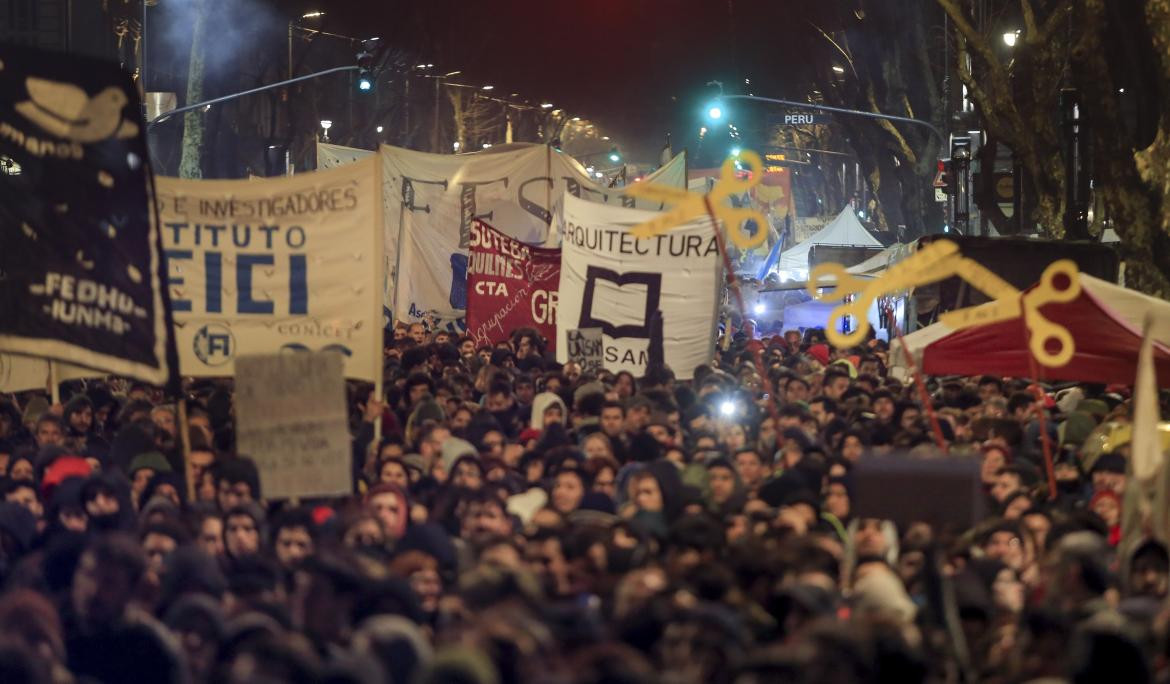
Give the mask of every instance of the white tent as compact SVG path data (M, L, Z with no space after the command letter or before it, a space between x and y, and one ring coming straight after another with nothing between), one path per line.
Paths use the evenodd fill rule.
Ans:
M906 245L902 243L896 243L858 264L845 269L849 274L876 277L882 273L889 265L892 259L897 258L898 253L906 249Z
M1080 285L1116 313L1120 319L1140 333L1144 325L1144 318L1148 312L1153 318L1152 335L1155 341L1170 347L1170 302L1138 292L1080 272ZM927 346L954 331L940 321L903 337L906 347L917 358ZM892 375L897 369L899 377L909 377L904 355L896 339L891 344L889 359Z
M808 262L809 249L814 245L882 247L882 243L872 236L859 222L851 206L846 206L836 218L806 240L781 253L778 266L780 271L807 271L809 267Z

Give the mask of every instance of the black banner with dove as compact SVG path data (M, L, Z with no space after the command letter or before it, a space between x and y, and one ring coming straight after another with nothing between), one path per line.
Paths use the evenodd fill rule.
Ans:
M160 284L165 274L158 224L152 206L148 160L140 102L130 76L114 63L0 44L0 350L66 362L161 385L170 380L174 367L167 294Z

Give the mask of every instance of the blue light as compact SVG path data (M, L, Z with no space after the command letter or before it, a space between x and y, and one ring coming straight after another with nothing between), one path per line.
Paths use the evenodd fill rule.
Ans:
M709 119L714 120L718 120L722 118L723 114L722 108L718 105L711 105L707 111L707 115Z
M361 77L358 82L358 86L359 90L364 91L370 91L373 86L372 81L366 77Z

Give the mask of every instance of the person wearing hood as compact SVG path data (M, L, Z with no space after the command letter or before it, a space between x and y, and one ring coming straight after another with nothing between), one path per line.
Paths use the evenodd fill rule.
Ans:
M531 406L530 428L543 431L548 423L555 422L565 424L567 413L566 406L563 399L555 393L546 391L536 395Z
M245 504L241 504L229 510L224 517L224 545L226 556L231 559L238 559L242 557L257 554L264 548L265 538L265 513L254 501Z
M140 508L144 502L141 497L151 479L158 473L169 473L173 471L165 456L157 451L151 451L137 455L129 466L128 473L131 483L132 500L135 508Z
M454 469L458 461L462 461L466 457L470 457L478 461L479 453L474 445L466 440L455 437L448 437L443 443L439 452L439 458L435 461L430 473L433 478L441 484L449 481L454 474ZM482 483L482 467L479 472Z
M137 522L132 502L129 483L117 473L97 473L89 477L82 488L81 497L85 512L88 517L88 529L95 531L106 532L118 530L131 532L135 527Z
M388 541L393 543L403 538L410 525L410 499L404 490L392 484L381 483L371 488L367 493L365 499L365 509L377 519L381 525Z
M660 539L665 539L670 526L682 511L682 482L677 468L674 464L664 460L657 460L646 464L645 469L632 476L633 496L633 523L641 525Z
M742 511L747 501L747 491L734 466L726 458L716 458L706 464L707 480L706 496L708 508L717 515L726 516Z
M134 594L147 571L146 560L139 545L128 535L104 535L95 538L81 555L72 579L70 606L73 620L67 622L66 650L69 670L80 679L104 682L179 682L184 680L180 655L166 638L157 623L134 615L132 608Z
M505 381L493 381L484 397L484 406L497 422L507 438L511 439L517 437L523 428L522 419L518 412L514 396L510 385Z
M1170 553L1165 545L1155 539L1147 539L1135 547L1128 564L1128 577L1124 587L1126 597L1145 597L1161 602L1166 598L1170 584Z
M69 477L55 487L49 501L45 517L46 524L43 536L47 538L54 535L63 530L78 533L83 533L87 530L88 519L82 499L82 493L86 480L80 477Z
M7 580L18 559L31 549L37 534L37 517L25 507L13 502L0 501L0 584Z
M425 423L429 421L439 424L444 424L446 420L446 415L441 405L428 395L417 403L407 419L405 429L406 443L415 444L420 436L420 431Z

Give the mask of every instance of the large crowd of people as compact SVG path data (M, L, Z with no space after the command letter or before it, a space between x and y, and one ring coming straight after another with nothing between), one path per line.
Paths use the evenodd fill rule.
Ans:
M928 378L924 393L887 373L887 345L877 340L853 350L833 350L816 330L759 340L739 334L721 342L713 364L693 369L647 368L642 377L556 364L546 341L528 328L493 346L414 323L386 334L384 397L358 382L349 384L353 489L349 497L268 501L255 462L235 451L231 379L185 381L186 425L178 421L177 397L116 378L65 383L57 405L36 391L0 399L0 682L86 682L695 682L1151 681L1166 674L1169 558L1166 545L1149 534L1120 534L1127 479L1128 388L1076 385L1035 387L1026 380L995 377ZM864 465L886 455L977 464L977 507L986 514L966 522L884 517L858 505L876 499ZM926 501L939 493L907 476L888 496Z

